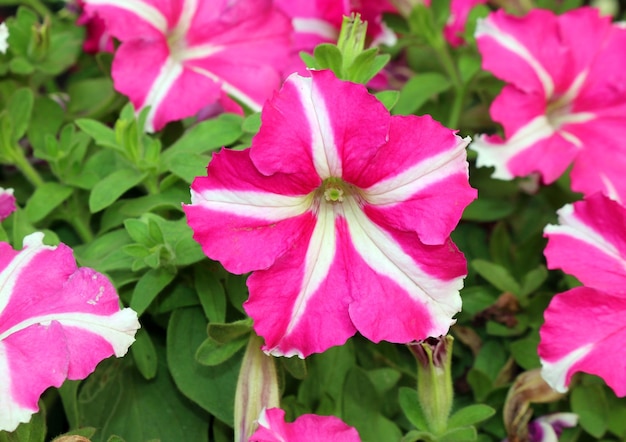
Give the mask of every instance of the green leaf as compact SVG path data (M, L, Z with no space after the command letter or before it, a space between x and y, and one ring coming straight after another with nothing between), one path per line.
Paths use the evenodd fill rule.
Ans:
M198 176L205 176L207 167L211 159L211 155L193 153L178 152L168 155L167 162L162 163L167 169L167 170L184 181L189 184Z
M475 441L477 437L477 430L473 427L464 427L460 428L456 428L447 432L441 436L437 439L441 442L454 442Z
M513 201L505 200L491 199L482 197L472 202L464 211L461 219L469 221L489 222L496 221L505 218L513 213L515 207Z
M377 55L379 49L375 48L371 48L360 53L356 58L351 66L346 69L346 79L357 83L364 84L368 83L388 62L390 58L390 54Z
M354 367L348 372L343 389L342 418L347 424L356 427L361 437L363 442L395 441L400 439L402 435L396 424L381 414L381 399L366 373L358 367Z
M608 419L609 409L603 385L597 384L593 385L579 385L572 389L570 397L570 404L573 412L579 415L579 424L583 429L596 438L602 437L605 433L608 427Z
M467 380L473 391L476 401L480 402L484 401L486 397L490 394L493 389L493 382L487 374L478 369L472 368L467 375Z
M47 97L37 97L34 102L30 125L27 130L27 136L36 153L39 150L44 150L46 135L55 137L60 128L63 123L64 117L64 111L58 103Z
M80 412L80 425L96 426L100 430L91 441L95 442L105 441L112 433L130 441L146 441L152 439L167 441L208 441L208 416L204 416L179 393L172 381L164 362L165 356L164 347L156 346L159 368L155 377L149 381L145 380L130 363L131 359L110 359L103 361L92 375L84 382L79 394Z
M102 272L107 272L113 270L126 270L131 266L132 258L121 249L132 242L125 230L116 230L97 237L94 241L74 248L75 255L80 265L90 267Z
M225 291L223 285L215 275L204 266L199 266L194 269L194 285L198 294L199 299L205 314L209 322L223 323L226 319L226 314L227 300Z
M143 181L147 175L146 173L140 173L133 169L128 168L118 170L109 175L95 185L92 190L89 197L89 208L91 213L95 213L111 205L121 196L127 191L134 187Z
M155 347L148 333L144 328L140 328L135 335L135 341L131 347L131 353L139 371L143 377L147 380L153 379L157 375L158 359Z
M394 114L406 115L414 113L419 110L421 106L433 97L448 90L451 86L450 81L442 74L435 72L426 72L428 73L419 74L408 80L401 90L397 103L393 110Z
M10 433L5 431L0 431L0 442L44 442L46 439L46 413L44 403L45 402L41 401L39 403L40 411L34 414L29 422L20 424L16 430Z
M35 223L42 220L64 201L71 196L73 192L73 188L54 182L47 182L37 188L26 204L25 211L27 216L31 222Z
M221 364L231 358L246 345L248 338L246 335L245 337L237 339L224 343L220 343L209 337L198 347L195 356L196 361L205 366L216 366Z
M246 337L252 330L252 319L247 318L241 320L229 323L209 323L207 329L207 335L218 343L224 344L241 337Z
M539 340L539 334L535 332L530 335L522 339L512 342L510 346L511 354L517 363L526 370L530 370L541 366L540 361L537 351Z
M308 374L306 360L295 356L291 357L283 357L279 358L284 368L295 378L299 380L302 380L306 378Z
M201 308L183 308L174 311L171 316L167 332L167 355L170 372L179 390L191 400L222 421L232 426L235 390L241 362L241 358L232 358L222 364L213 367L200 365L195 359L195 353L206 335L206 320ZM174 438L166 440L194 440L189 438Z
M399 404L404 414L413 425L420 431L428 431L428 423L420 405L416 390L408 387L400 387L399 392Z
M29 125L33 108L34 98L33 91L29 88L20 88L12 95L7 105L7 112L11 119L13 131L12 134L12 139L13 143L19 141L24 135Z
M235 142L242 134L242 124L243 120L240 116L232 114L222 114L219 117L201 122L191 128L171 146L164 151L161 159L162 163L160 171L163 172L170 169L173 158L183 155L189 155L197 157L203 154L209 153L222 147L227 146ZM206 163L201 166L206 169Z
M387 108L390 112L399 100L399 92L394 90L387 90L385 91L377 92L375 95L378 100Z
M521 290L519 285L515 279L510 274L507 269L501 266L485 260L476 259L470 263L476 272L495 287L503 292L509 292L515 294L519 294Z
M548 271L544 265L539 265L539 266L527 273L523 278L520 292L520 296L527 296L537 290L545 281L548 277Z
M483 404L475 404L464 407L452 414L448 421L448 428L452 428L463 427L475 424L488 419L495 414L496 410L493 408Z
M117 142L114 130L99 122L99 121L88 119L79 119L74 122L84 132L88 134L99 146L111 148L121 152L123 152L122 147Z
M333 71L338 78L342 78L343 74L343 57L338 47L334 44L324 43L315 47L314 52L315 61L319 69L329 69Z
M162 268L148 270L139 280L136 285L131 299L130 306L140 316L149 306L158 295L174 278L175 274L168 271Z
M114 100L115 96L112 80L107 77L100 77L98 78L91 78L76 82L70 84L68 88L69 100L67 107L68 113L74 117L97 114L103 110Z

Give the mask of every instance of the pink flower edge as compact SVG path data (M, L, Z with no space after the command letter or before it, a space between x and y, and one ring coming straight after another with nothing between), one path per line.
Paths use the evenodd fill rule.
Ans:
M0 376L3 380L0 386L0 430L13 431L21 422L27 422L38 409L37 401L47 387L59 387L65 379L83 379L92 372L100 361L112 355L123 356L134 340L134 336L139 327L136 313L128 308L120 310L118 298L114 288L105 276L89 268L77 268L71 249L63 244L54 247L43 245L43 233L34 233L24 238L24 248L17 252L7 243L0 243Z

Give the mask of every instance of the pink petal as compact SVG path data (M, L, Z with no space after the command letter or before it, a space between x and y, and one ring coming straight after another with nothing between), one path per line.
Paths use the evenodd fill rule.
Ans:
M279 258L271 268L253 273L248 279L250 297L244 304L245 310L254 321L254 330L265 339L264 351L277 356L298 356L303 358L313 353L323 352L330 347L342 344L357 331L348 316L348 306L355 290L350 277L351 263L341 249L346 237L345 224L340 221L335 222L333 212L326 205L322 205L314 229L309 230L292 247L289 251Z
M353 183L363 189L366 204L364 210L367 215L381 217L389 225L397 229L417 232L421 241L427 244L443 244L456 226L466 206L476 198L476 191L468 185L468 169L465 150L470 138L464 140L429 117L410 117L393 116L389 131L389 140L354 179Z
M599 290L621 295L626 293L626 236L623 229L626 224L626 209L617 203L597 193L583 201L568 205L559 210L559 225L548 225L545 229L545 235L549 240L544 252L550 269L558 268L577 277L584 284Z
M23 251L15 252L6 243L0 243L2 254L0 261L0 355L0 362L7 388L1 391L0 404L6 404L7 415L14 416L3 423L0 428L11 431L21 422L28 420L29 416L25 410L36 411L38 396L49 386L59 386L65 378L78 379L86 377L101 360L112 355L123 356L134 339L134 335L139 326L135 312L129 309L120 310L117 296L110 282L102 275L89 268L77 269L71 250L62 244L56 247L42 245L43 234L36 233L25 237ZM36 371L27 366L34 360L38 361Z
M287 252L300 237L313 230L314 216L309 212L310 202L305 196L319 184L297 183L292 176L279 174L269 177L260 174L250 161L249 151L234 151L224 150L214 156L208 168L209 177L198 177L193 181L191 205L183 206L189 223L194 232L194 237L202 246L207 256L220 261L232 273L241 273L268 268L277 258Z
M524 17L516 17L507 15L502 9L491 14L485 19L478 22L476 33L477 44L483 59L483 68L491 72L499 78L516 86L526 92L530 91L541 92L548 96L554 91L554 78L558 76L563 68L560 64L564 51L558 39L558 25L556 17L551 11L535 9Z
M462 309L459 291L463 286L463 279L467 272L464 256L449 239L440 245L425 245L412 233L392 229L386 225L385 219L365 215L354 205L346 208L345 217L349 236L345 240L343 253L350 257L349 277L354 288L349 311L351 320L362 335L375 342L384 341L403 343L425 339L430 336L444 335L455 321L451 318Z
M620 368L626 366L626 354L622 351L623 343L626 338L626 327L623 320L626 309L626 298L585 287L578 287L563 293L556 294L545 313L545 323L540 330L541 340L538 349L543 368L542 375L552 387L561 392L565 392L574 372L585 372L602 377L618 396L626 396L626 371Z
M115 37L122 41L130 40L139 35L146 40L158 39L169 29L174 26L178 18L179 11L172 9L172 0L84 0L84 8L86 13L91 16L96 14L105 21L108 32Z
M262 411L258 421L259 427L250 438L249 442L325 442L329 441L340 442L360 442L360 437L355 428L349 426L339 419L333 416L321 416L310 414L306 414L299 417L292 423L285 422L285 412L277 408L273 408Z
M0 187L0 222L4 220L16 210L16 201L13 195L13 189L5 189Z
M281 90L264 108L262 115L262 126L253 143L250 154L253 162L261 172L268 175L276 172L289 173L300 173L304 175L317 175L323 179L332 176L342 176L347 182L352 182L386 140L390 117L388 112L376 98L367 93L364 86L338 80L331 71L313 71L309 78L293 75L286 81Z

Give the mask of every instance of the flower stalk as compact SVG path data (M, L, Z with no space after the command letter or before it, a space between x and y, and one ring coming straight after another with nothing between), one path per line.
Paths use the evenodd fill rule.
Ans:
M447 424L453 401L453 391L451 371L451 365L453 337L448 335L435 338L431 338L407 345L417 359L417 379L418 397L420 405L428 423L430 432L438 436L444 434L447 429Z

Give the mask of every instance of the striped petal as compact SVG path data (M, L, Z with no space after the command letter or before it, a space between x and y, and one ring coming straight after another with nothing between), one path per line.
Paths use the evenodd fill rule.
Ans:
M263 103L280 84L280 71L287 62L290 27L288 19L274 7L269 0L239 0L232 2L204 2L195 0L87 0L86 10L90 14L97 14L104 18L110 33L124 42L115 55L112 72L116 89L129 97L137 110L151 106L146 125L146 131L160 130L167 122L192 116L208 105L217 102L224 91L254 110L260 110Z
M311 71L312 76L307 78L293 75L286 81L281 90L264 108L262 116L262 126L252 145L250 157L261 172L268 175L277 172L290 173L315 174L324 179L331 176L340 177L351 183L387 140L390 114L377 99L368 93L364 86L337 80L331 71Z
M351 320L360 333L374 342L385 341L404 343L447 334L450 326L455 322L452 317L461 310L460 290L463 286L463 279L467 273L465 258L449 239L439 245L425 245L412 233L396 230L387 226L385 217L366 216L354 201L348 200L346 204L345 219L349 236L343 246L344 254L350 257L349 277L354 288L353 301L349 307Z
M364 213L384 219L386 224L396 229L416 232L424 244L441 244L445 242L458 222L466 206L476 198L476 190L468 186L468 167L465 150L470 138L462 139L428 116L420 117L392 117L389 132L389 140L360 172L353 182L362 189L366 203Z
M360 438L356 429L347 425L337 417L331 416L320 416L312 414L306 414L299 417L292 423L285 422L285 412L280 408L263 409L258 420L258 428L250 438L249 442L324 442L328 441L343 442L360 442Z
M559 225L548 225L545 229L545 235L549 239L544 253L548 263L548 267L552 269L558 268L577 277L583 284L596 289L626 296L626 236L624 229L626 222L626 209L619 204L599 194L597 194L582 201L566 206L559 210Z
M309 211L312 199L308 195L315 187L295 181L292 176L279 174L270 177L260 174L249 159L249 151L224 151L214 156L208 168L208 177L197 177L192 184L191 205L184 206L189 224L194 231L194 237L202 246L208 257L221 261L226 269L234 273L241 273L268 268L277 258L286 253L300 237L313 229L314 215Z
M540 342L538 350L542 365L542 376L556 391L565 392L574 373L579 372L589 373L602 377L618 396L626 396L626 371L615 367L626 367L626 354L623 350L623 343L626 338L626 326L624 322L624 312L626 312L626 298L585 287L579 287L555 296L545 312L545 322L540 331Z
M65 379L82 379L92 372L100 361L112 355L123 356L134 340L134 335L139 326L135 312L129 309L120 310L118 298L110 282L102 275L88 268L77 269L70 249L61 243L57 248L42 245L43 234L36 233L25 237L23 251L15 252L7 243L0 243L0 367L3 382L0 388L0 430L13 431L20 422L26 422L37 409L37 401L45 389L51 386L59 387Z
M347 259L341 248L346 243L347 233L341 220L335 221L332 205L322 204L314 228L305 234L269 269L253 273L248 279L250 294L249 300L244 303L244 307L249 316L253 318L255 331L266 340L263 350L276 356L298 356L302 359L313 353L322 352L332 346L341 345L356 332L348 313L348 306L357 288L350 283L349 276L352 263Z

